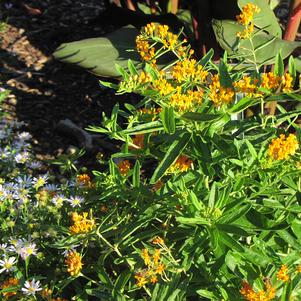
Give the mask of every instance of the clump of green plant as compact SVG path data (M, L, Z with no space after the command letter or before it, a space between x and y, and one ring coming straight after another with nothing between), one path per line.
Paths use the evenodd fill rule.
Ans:
M301 288L300 277L301 258L300 201L301 189L299 110L287 111L285 103L297 103L301 99L293 59L286 73L281 54L276 55L274 72L262 72L262 63L257 61L256 49L248 49L248 56L236 58L251 63L242 69L230 64L227 54L217 65L212 59L213 51L209 51L200 61L196 60L189 45L165 25L148 24L136 38L136 50L141 62L136 66L129 60L126 67L116 66L122 80L118 85L102 82L102 84L115 88L119 94L134 92L144 97L138 104L116 104L110 116L104 116L102 126L90 126L89 130L106 134L122 143L121 149L108 160L106 172L92 171L81 173L70 157L54 162L72 171L70 181L62 185L51 183L52 176L40 173L30 154L29 135L5 121L1 126L1 151L0 220L1 226L0 251L0 295L7 300L161 300L250 300L286 300L299 297ZM259 7L252 5L244 8L240 17L239 44L253 43L258 32L251 26ZM277 115L265 115L264 104L277 100ZM163 66L157 63L167 55L173 59ZM259 114L247 115L246 110L251 108Z

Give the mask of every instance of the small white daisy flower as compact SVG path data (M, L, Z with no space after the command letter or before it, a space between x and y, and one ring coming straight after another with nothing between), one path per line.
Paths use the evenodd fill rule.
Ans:
M70 197L72 198L68 199L68 201L72 207L78 207L76 206L80 207L82 205L80 204L84 202L84 198L77 196L73 196L75 197Z
M2 260L0 260L0 264L1 270L0 268L0 273L13 271L14 269L14 265L16 262L16 257L4 257L4 259Z
M35 281L34 277L32 280L33 281L27 281L24 283L24 287L22 288L21 289L23 293L24 294L29 296L32 295L36 295L34 294L38 291L40 291L43 289L40 286L40 281Z

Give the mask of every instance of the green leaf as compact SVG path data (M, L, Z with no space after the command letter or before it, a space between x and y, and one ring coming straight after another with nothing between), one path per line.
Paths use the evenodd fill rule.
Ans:
M123 293L125 285L126 285L131 276L131 273L129 269L125 269L118 277L115 283L112 293L113 298L117 298L118 293ZM125 301L125 298L124 299Z
M296 68L295 61L292 55L291 57L290 55L289 60L289 74L293 77L294 81L296 77Z
M151 122L135 126L136 127L129 128L120 132L123 134L128 134L132 135L137 134L141 134L146 133L159 131L165 129L160 121L154 121L152 122Z
M137 160L133 169L133 186L135 187L139 187L140 185L140 162Z
M132 60L130 58L128 61L128 70L129 70L131 75L138 75L138 72Z
M290 55L295 49L301 46L301 42L294 42L283 40L279 38L274 39L274 36L267 34L263 31L257 32L253 38L253 46L250 42L249 39L241 40L237 37L237 33L243 30L245 28L243 26L233 21L227 20L213 20L213 28L217 39L222 48L226 50L230 54L238 54L244 59L248 62L254 64L253 47L259 49L255 52L256 56L256 63L260 66L264 64L272 64L275 62L275 58L281 48L282 58L284 59ZM258 47L269 41L275 39L265 47L261 48Z
M199 225L210 225L210 223L207 219L199 217L176 217L176 219L179 223L189 225L194 225L192 226Z
M270 35L275 36L281 38L282 36L282 31L278 21L275 15L271 9L268 3L268 1L256 0L238 0L238 4L241 9L244 6L249 3L252 3L256 5L260 8L260 12L254 14L254 22L257 27L262 28L270 34Z
M247 140L245 140L245 142L247 145L249 151L253 158L257 158L257 153L253 145Z
M188 197L191 202L198 211L199 209L199 211L203 209L203 205L202 202L199 201L199 200L193 191L190 191L189 195Z
M167 133L172 134L175 132L176 124L175 120L175 116L173 107L165 107L161 113L160 114L161 118L164 128Z
M244 250L243 246L240 244L234 239L229 235L224 232L220 232L220 238L223 243L231 249L235 250L239 252L243 252Z
M229 73L228 68L224 60L220 60L219 67L220 82L221 86L226 88L231 87L232 87L232 81Z
M118 89L118 85L117 84L113 84L113 83L100 80L99 79L100 85L110 88L117 90Z
M237 235L246 237L251 235L251 233L249 233L241 228L237 225L223 224L215 224L218 229L223 232L228 233L235 234Z
M284 72L284 65L283 60L281 54L281 50L280 50L276 57L275 62L274 74L278 76L283 76Z
M214 54L214 51L212 47L206 54L206 55L201 58L199 62L199 64L203 66L204 68L207 64L212 58Z
M167 151L165 156L156 169L150 181L150 185L155 183L164 175L167 170L174 162L184 149L188 143L191 138L191 134L189 133L185 133L183 134L178 136L172 144Z
M201 122L211 121L220 119L223 115L224 114L213 114L201 113L191 112L187 112L182 115L181 114L181 118L188 120L194 121Z
M129 78L129 76L125 70L122 66L116 63L115 62L115 67L118 73L122 76L124 80L128 80Z
M130 59L134 65L138 64L140 61L139 55L135 52L129 52L128 50L134 48L135 43L135 39L139 32L133 27L123 27L104 37L88 39L62 44L53 54L55 58L64 62L75 64L99 76L108 77L121 77L115 68L115 63L118 63L121 67L126 68L128 64L126 60Z

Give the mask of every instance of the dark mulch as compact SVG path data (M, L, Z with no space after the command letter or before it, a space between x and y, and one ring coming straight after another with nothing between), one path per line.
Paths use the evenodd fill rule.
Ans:
M1 1L0 17L8 23L6 31L1 33L0 42L0 82L1 86L11 90L11 94L5 105L6 109L10 112L13 117L20 121L25 121L28 125L27 129L34 137L34 150L38 157L44 159L51 158L66 151L70 145L78 146L73 137L66 137L55 130L58 121L68 118L82 128L92 124L100 124L102 112L110 113L113 105L117 102L128 101L127 97L114 96L114 91L101 89L95 76L85 71L72 66L58 62L52 56L53 51L62 43L81 39L101 36L114 29L109 26L105 28L97 25L94 20L104 8L101 0L83 0L79 1L65 0L46 0L40 1Z

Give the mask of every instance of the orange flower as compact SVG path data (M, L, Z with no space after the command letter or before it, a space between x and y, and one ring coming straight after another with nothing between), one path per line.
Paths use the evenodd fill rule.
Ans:
M67 255L65 262L67 266L67 270L70 274L72 276L77 276L80 272L82 268L83 264L82 263L82 258L80 254L78 252L74 251L70 251Z
M299 147L298 141L295 135L291 134L290 133L288 137L284 137L286 136L282 134L278 137L280 138L273 139L268 149L268 154L272 159L276 160L280 160L287 159L290 155L294 155L296 151Z
M153 245L154 244L164 245L165 244L163 239L160 237L158 236L156 237L152 240Z
M127 160L124 160L120 161L117 165L121 175L124 176L126 176L129 171L131 167L130 162Z
M78 185L82 186L83 187L91 187L91 179L89 175L87 174L79 174L81 175L77 175L76 181Z
M135 137L133 139L133 144L137 146L138 149L143 149L144 147L144 138L145 138L144 134L139 134L141 135L135 135ZM129 148L135 149L137 148L131 147Z
M0 286L2 290L10 288L18 285L19 284L19 280L16 278L10 278L6 280ZM9 299L11 297L16 295L17 293L17 288L16 291L6 292L4 292L2 293L5 300Z
M209 94L209 98L211 99L215 106L219 107L224 104L228 104L232 102L234 98L235 94L234 90L230 87L224 88L226 87L222 87L220 83L220 79L218 74L215 74L212 78L212 82L209 86L210 90Z
M274 299L276 290L271 286L270 282L266 281L265 286L265 290L262 290L256 293L253 289L248 283L244 281L242 284L243 285L240 291L241 294L246 300L251 301L269 301Z
M193 161L186 156L184 155L180 155L174 164L169 168L169 172L172 173L177 171L184 172L188 170L191 166L193 162Z
M142 252L141 256L144 260L145 265L150 265L151 261L149 254L147 249L143 249Z
M95 222L93 218L89 219L87 218L88 214L87 212L83 212L82 214L79 214L75 212L73 212L72 215L72 220L74 224L69 228L72 234L85 233L92 231L95 225Z
M288 269L286 265L282 265L280 269L277 273L277 279L283 281L283 282L287 282L291 279L290 278L288 274Z

